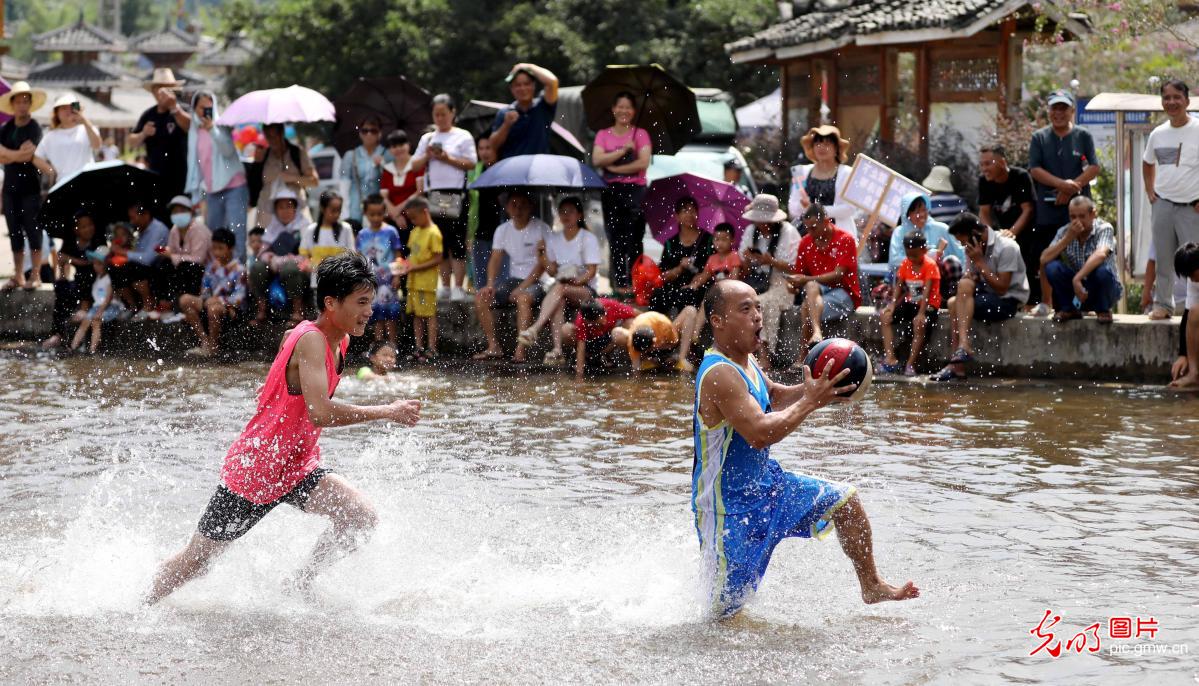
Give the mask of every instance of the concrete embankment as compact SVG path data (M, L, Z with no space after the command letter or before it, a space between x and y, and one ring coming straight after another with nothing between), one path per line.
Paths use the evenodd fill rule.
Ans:
M997 324L976 323L973 328L977 373L1024 378L1054 378L1132 382L1158 382L1166 380L1178 346L1178 321L1154 322L1140 315L1117 315L1112 325L1100 325L1092 318L1059 324L1047 319L1023 317ZM105 324L104 351L137 356L177 357L197 343L186 323L166 324L128 321ZM28 341L41 340L51 333L54 293L45 287L38 291L12 291L0 293L0 337ZM485 341L470 303L439 302L440 348L443 355L462 356L482 348ZM258 329L237 323L227 329L225 341L231 352L241 357L268 357L288 325L277 319ZM849 323L826 333L856 339L873 354L881 352L881 332L873 308L860 308ZM938 368L951 353L948 317L942 313L941 321L933 328L921 368L923 372ZM799 348L798 310L789 310L783 317L780 351L787 356ZM498 322L507 349L515 345L514 310L502 310ZM400 322L400 348L411 346L411 326L405 320ZM529 359L540 360L540 348ZM548 339L548 330L543 336L542 348Z

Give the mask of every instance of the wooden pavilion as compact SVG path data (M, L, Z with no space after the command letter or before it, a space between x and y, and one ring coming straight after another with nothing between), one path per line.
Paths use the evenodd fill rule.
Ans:
M779 65L783 102L783 131L793 141L824 119L839 126L858 151L872 137L893 144L902 114L914 115L922 154L926 154L930 124L936 105L991 104L993 113L1007 113L1021 101L1024 40L1047 37L1057 28L1069 39L1089 33L1086 16L1071 14L1050 0L886 0L801 0L779 3L784 21L725 46L733 62ZM901 64L911 65L911 74L901 74Z

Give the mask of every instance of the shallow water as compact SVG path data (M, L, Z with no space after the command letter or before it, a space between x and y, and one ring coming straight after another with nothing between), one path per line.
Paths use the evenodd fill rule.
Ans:
M402 372L390 386L345 380L337 395L360 402L383 402L398 393L424 398L426 420L415 431L377 425L327 430L321 440L326 462L368 493L383 519L371 543L317 580L315 606L284 593L283 578L300 566L324 522L290 508L277 509L218 561L210 574L149 611L138 606L157 563L186 542L213 490L224 451L250 415L263 365L180 367L112 359L0 360L0 536L0 682L343 683L543 682L982 683L1008 682L1191 683L1199 670L1199 462L1199 402L1143 389L1049 386L1021 388L930 389L877 385L859 406L822 411L773 452L786 468L856 483L872 520L879 568L891 581L916 580L924 594L913 602L864 607L837 541L788 540L779 545L761 591L740 618L724 625L706 622L697 592L698 550L689 510L690 385L678 379L613 380L579 385L565 377L489 378ZM1100 654L1028 655L1039 643L1029 633L1048 607L1063 617L1056 631L1063 641L1093 622L1104 622ZM1156 639L1111 640L1106 634L1108 616L1151 616L1159 623ZM1111 645L1186 645L1187 654L1112 654Z

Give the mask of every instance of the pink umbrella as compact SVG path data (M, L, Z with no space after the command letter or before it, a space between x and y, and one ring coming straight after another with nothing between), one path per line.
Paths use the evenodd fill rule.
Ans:
M335 121L335 106L323 95L311 89L296 85L285 88L253 91L242 96L236 100L221 114L216 123L227 126L256 123L269 124L278 124L300 122Z
M751 201L734 185L688 173L659 178L651 183L642 203L653 237L661 243L678 234L679 228L675 213L675 204L678 199L688 196L695 199L699 207L698 225L700 229L712 233L718 224L727 222L735 228L734 245L738 245L742 231L751 223L740 217Z

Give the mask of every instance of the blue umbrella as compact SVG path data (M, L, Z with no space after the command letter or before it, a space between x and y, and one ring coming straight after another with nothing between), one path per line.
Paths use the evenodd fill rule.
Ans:
M482 173L470 187L471 189L505 187L568 188L580 189L593 188L603 188L605 184L601 177L590 167L575 159L565 156L545 154L521 155L501 160Z

